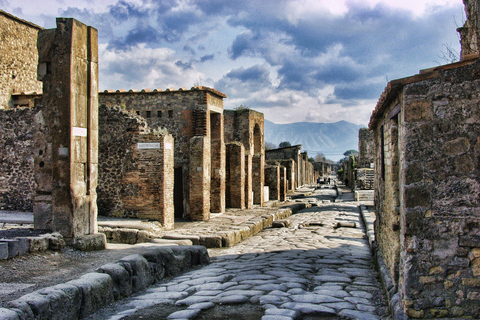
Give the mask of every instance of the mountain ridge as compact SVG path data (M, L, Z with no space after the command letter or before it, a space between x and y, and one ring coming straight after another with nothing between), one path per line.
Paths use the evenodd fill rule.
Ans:
M358 150L358 133L360 128L364 128L365 126L351 123L344 120L332 123L300 122L285 124L278 124L265 120L264 124L265 128L265 142L269 142L278 145L280 142L287 141L294 145L302 145L304 151L308 151L309 157L314 157L319 153L323 153L327 159L337 161L343 158L343 153L348 150L353 149Z

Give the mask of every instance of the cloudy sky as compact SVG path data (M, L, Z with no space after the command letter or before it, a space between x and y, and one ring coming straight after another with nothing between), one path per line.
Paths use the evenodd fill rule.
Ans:
M388 81L418 73L419 70L447 63L442 57L446 46L459 52L459 41L456 30L465 20L462 0L128 0L0 0L0 9L47 28L55 28L55 17L73 17L99 30L100 89L189 88L195 85L210 86L226 94L225 107L231 109L243 105L264 113L266 119L278 123L302 122L334 122L342 120L366 125L377 100Z

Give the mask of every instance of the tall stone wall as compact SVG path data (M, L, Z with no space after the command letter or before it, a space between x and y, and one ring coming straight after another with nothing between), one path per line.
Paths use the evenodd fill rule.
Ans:
M34 118L38 109L28 108L20 108L9 110L0 110L0 152L0 210L8 210L33 211L33 194L35 189L34 172L34 145L33 141L34 129Z
M265 168L265 185L269 187L269 199L272 200L280 200L280 194L281 190L280 185L281 179L280 170L280 166L278 165L267 165Z
M401 303L407 315L412 318L458 318L462 317L479 318L480 314L480 120L480 60L452 66L390 84L389 88L401 87L383 97L383 108L376 113L370 127L374 130L376 154L376 196L375 201L377 220L375 227L377 242L384 259L398 288ZM390 250L391 245L397 249Z
M42 28L24 20L20 19L1 10L0 11L0 42L2 45L0 47L0 77L0 109L7 109L13 107L11 99L12 93L17 93L34 91L38 92L42 92L42 83L37 80L37 65L38 61L37 40L37 34Z

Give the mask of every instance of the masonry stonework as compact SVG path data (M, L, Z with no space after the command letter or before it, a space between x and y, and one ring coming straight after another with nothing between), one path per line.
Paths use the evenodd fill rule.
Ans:
M398 292L401 304L406 314L412 318L441 318L480 317L480 161L480 115L478 111L480 102L480 61L476 59L439 67L433 70L427 70L416 76L391 81L379 101L370 121L370 128L374 131L376 183L375 203L377 218L375 229L378 246Z
M174 171L173 166L173 148L174 144L172 136L158 130L152 130L143 118L118 108L109 108L102 106L99 110L99 165L98 206L100 215L146 219L158 221L167 229L173 228L174 219L173 196Z
M37 110L30 108L19 108L10 110L0 110L0 143L0 210L8 210L33 211L33 194L35 189L33 148L34 120Z
M37 34L42 28L30 22L20 19L1 10L0 11L0 41L2 45L0 48L0 78L0 109L8 109L14 107L11 97L12 93L18 93L30 91L42 92L42 83L37 80L37 65L38 61L37 40Z
M227 198L226 205L227 207L245 209L245 150L243 144L239 142L231 142L226 144L227 155L226 158L227 167L226 182L226 194Z

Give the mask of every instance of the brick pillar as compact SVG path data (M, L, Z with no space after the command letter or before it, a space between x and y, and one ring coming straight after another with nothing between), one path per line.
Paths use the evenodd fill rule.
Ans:
M264 156L261 154L257 154L253 156L252 163L252 187L254 194L254 204L262 206L264 205L264 196L263 192L264 182L264 169L265 165Z
M221 213L225 211L225 155L224 132L224 127L223 114L219 113L210 113L211 121L210 119L211 128L210 132L211 136L211 186L211 212Z
M250 210L253 206L252 185L252 157L250 154L246 154L245 157L245 207Z
M280 200L280 166L276 165L268 165L266 166L265 167L265 185L269 187L269 199L272 200Z
M38 37L39 60L38 79L43 81L43 108L37 120L40 131L35 134L35 173L37 184L34 209L35 229L49 229L61 233L69 244L76 245L78 239L83 238L83 250L101 249L105 246L104 234L97 234L97 214L96 193L98 170L98 49L97 30L71 18L57 18L57 29L41 30ZM85 240L87 235L92 235L91 242Z
M280 196L279 200L281 201L285 201L286 200L287 190L288 181L287 176L287 170L284 166L280 166L280 190L279 194Z
M190 139L190 147L189 178L190 176L189 194L190 219L196 221L206 221L210 219L210 170L210 146L206 137L202 136L195 136Z
M226 193L227 201L227 207L245 209L245 150L243 144L239 142L234 142L226 145L227 163L226 162L227 170Z

